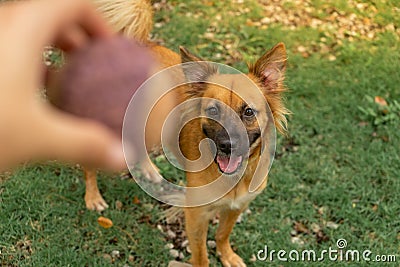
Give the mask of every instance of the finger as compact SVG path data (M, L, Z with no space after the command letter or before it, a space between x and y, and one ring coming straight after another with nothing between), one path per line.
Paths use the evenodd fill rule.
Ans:
M96 122L90 120L77 118L60 112L50 107L46 107L45 113L41 115L43 119L36 127L41 130L37 135L40 139L40 146L35 153L39 153L42 158L52 158L64 161L81 164L89 167L104 168L114 170L120 170L126 167L125 160L123 153L121 140L114 135L108 128Z
M71 28L80 29L82 33L92 38L97 38L111 36L112 32L102 17L88 1L84 0L71 0L65 1L43 0L37 0L22 3L18 6L19 10L15 13L20 15L20 19L16 26L20 32L20 37L30 41L30 45L39 49L46 45L56 43L61 39L66 38L65 34L70 32Z
M66 31L55 41L54 45L59 48L67 52L72 51L79 48L84 46L89 40L88 36L82 31L82 28L76 26Z
M111 36L112 32L106 23L91 4L84 0L71 0L65 1L43 0L37 0L8 3L0 6L0 24L4 23L8 26L1 30L5 33L0 36L0 42L4 48L0 51L0 55L5 62L9 61L14 63L10 68L9 72L22 73L26 76L25 80L29 82L33 86L38 86L41 77L40 68L42 59L40 56L44 46L53 44L57 42L63 44L69 49L74 49L85 44L89 38L104 37ZM10 50L19 52L17 53L5 53ZM87 39L81 37L86 35Z

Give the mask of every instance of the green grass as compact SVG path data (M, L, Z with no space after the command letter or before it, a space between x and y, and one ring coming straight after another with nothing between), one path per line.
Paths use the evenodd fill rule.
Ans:
M204 58L230 64L244 71L247 65L240 61L254 59L279 41L283 41L287 46L289 58L286 81L288 88L287 105L293 114L289 119L289 137L280 137L277 149L277 157L271 169L268 187L250 206L252 213L244 215L242 223L236 225L231 238L234 247L249 266L361 266L355 262L326 262L318 263L286 262L254 262L249 259L266 245L274 250L335 249L337 239L344 238L348 243L347 249L371 250L374 254L397 254L397 263L370 263L371 266L400 266L400 115L394 107L392 113L393 119L388 122L376 124L374 115L366 116L361 109L379 110L379 106L370 99L381 95L389 104L400 100L400 49L398 32L383 31L372 40L360 39L353 40L343 39L340 43L329 33L308 27L297 27L293 29L278 23L263 28L246 23L249 19L255 22L263 17L263 9L258 1L246 1L246 5L219 1L175 1L168 1L170 8L156 12L156 21L162 25L154 31L155 37L163 40L166 46L176 51L181 44ZM0 257L2 266L111 266L166 266L171 257L165 246L167 237L157 229L161 207L130 180L121 180L118 175L103 174L99 181L101 191L111 207L101 215L113 219L114 227L105 230L96 223L99 214L86 210L83 199L84 187L79 169L55 164L22 167L0 183ZM379 25L393 23L399 28L399 11L395 9L396 1L364 1L382 11L374 17ZM334 5L345 12L355 12L359 16L369 16L367 11L358 11L346 1L339 1ZM164 165L161 159L159 163L165 175L173 178L179 175L174 169ZM220 266L214 250L210 249L211 266ZM329 52L320 50L321 37L325 37ZM310 54L305 57L296 49L301 44ZM323 10L324 1L314 1L315 6ZM296 230L295 224L301 223L307 231ZM216 226L211 226L209 239L213 239ZM109 258L113 251L119 251L121 257ZM141 201L137 204L132 203L135 196ZM122 202L122 209L117 209L117 201ZM311 229L319 227L318 236ZM335 55L336 60L329 60L329 55ZM218 14L221 20L214 20ZM380 113L375 116L387 116Z
M9 180L1 185L0 249L2 266L110 266L109 255L114 251L119 251L120 257L115 260L115 264L120 265L132 263L145 266L158 261L167 262L168 254L164 252L164 241L160 231L147 222L157 222L159 218L158 209L147 195L139 189L132 179L126 180L114 179L109 176L99 179L104 197L108 200L110 208L102 214L113 220L114 226L109 229L104 229L97 224L98 213L86 211L83 200L84 187L80 178L82 174L79 169L51 164L47 166L40 166L24 168L15 172ZM116 200L123 204L121 209L116 209ZM135 196L140 200L140 204L132 203Z

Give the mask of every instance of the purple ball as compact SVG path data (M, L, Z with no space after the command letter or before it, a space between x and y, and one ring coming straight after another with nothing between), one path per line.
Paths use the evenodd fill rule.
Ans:
M53 104L62 110L83 118L90 118L98 121L106 125L121 136L123 121L126 109L134 93L141 85L154 71L156 67L156 63L147 48L139 46L132 40L119 36L109 38L94 40L86 46L74 52L67 57L66 63L59 72L50 74L50 86L48 89L48 97Z

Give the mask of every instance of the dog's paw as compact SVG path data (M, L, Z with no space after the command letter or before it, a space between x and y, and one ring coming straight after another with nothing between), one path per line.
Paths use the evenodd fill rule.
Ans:
M108 205L101 195L100 193L95 193L91 194L86 194L85 196L85 200L87 209L92 210L98 211L100 212L108 208Z
M220 260L223 266L226 267L246 267L246 265L243 261L237 254L232 252L232 253L225 255L220 256Z
M140 165L141 170L143 175L149 180L152 182L156 183L160 183L163 179L158 168L155 164L150 161L144 160L146 161L141 162Z

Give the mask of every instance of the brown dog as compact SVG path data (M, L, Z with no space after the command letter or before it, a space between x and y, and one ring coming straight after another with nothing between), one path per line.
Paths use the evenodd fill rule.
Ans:
M249 189L256 167L263 155L262 142L269 142L262 139L262 130L273 121L277 129L281 132L285 131L287 110L283 104L282 98L284 74L286 63L286 52L283 44L279 43L257 60L255 64L250 66L247 76L254 84L263 97L246 89L249 85L248 79L236 74L219 74L217 70L186 50L181 48L181 58L175 53L163 47L154 45L149 47L165 68L179 63L192 62L190 69L184 68L183 73L193 85L182 86L174 93L166 97L177 98L180 102L191 98L202 97L207 100L197 107L199 113L205 116L190 122L184 126L180 134L180 148L184 156L191 161L200 157L199 144L202 139L209 138L214 142L217 150L214 162L202 171L196 172L186 172L187 182L187 187L194 187L203 186L213 182L222 174L233 177L239 170L243 173L235 187L218 200L203 206L185 208L186 229L192 254L191 263L195 266L208 266L208 262L206 243L209 220L218 212L220 219L220 223L216 235L217 251L224 266L246 266L242 259L232 250L229 240L229 236L239 215L258 194L266 187L268 177L263 177L260 186L250 194ZM103 201L97 188L95 174L91 172L86 172L87 191L86 204L95 202L99 203ZM235 131L237 127L230 118L226 106L233 110L239 117L246 130L245 136ZM209 117L218 116L222 124L230 125L231 129L226 129ZM164 118L159 116L154 123L160 130ZM200 77L210 82L196 84L196 77ZM247 149L240 144L247 140L249 144ZM227 135L227 131L238 136L231 138ZM226 105L221 106L213 102L214 99ZM245 103L241 95L247 95ZM156 115L160 115L156 108ZM100 208L105 206L100 204Z
M201 60L182 49L182 62L200 62L190 66L196 70L183 70L191 82L196 82L193 78L200 77L210 82L187 87L185 92L188 98L199 97L204 98L198 108L203 117L192 121L183 128L180 137L180 144L183 154L190 160L195 160L201 156L198 148L201 140L205 138L211 139L216 146L216 153L214 162L205 169L198 172L186 172L188 187L200 187L211 183L223 174L234 177L240 169L243 173L236 186L220 199L209 204L198 207L185 208L186 229L192 254L191 263L195 266L208 266L206 242L209 221L217 212L221 218L216 235L217 251L224 266L246 266L241 258L233 251L229 242L229 236L239 215L258 194L266 187L267 177L262 177L261 185L252 194L248 191L257 165L262 156L262 141L267 142L269 140L262 140L261 130L265 128L273 119L278 130L283 132L286 125L285 115L289 112L283 105L281 93L284 91L283 82L286 63L286 53L284 45L280 43L265 54L251 67L248 76L257 86L265 99L260 99L258 94L253 94L248 90L249 82L243 76L235 74L219 74L216 69L204 65ZM228 109L232 109L239 117L246 130L244 134L235 130L239 127L229 114ZM248 163L245 170L241 170L243 161ZM250 146L241 146L247 140ZM247 103L240 96L246 95ZM266 106L266 101L269 105L271 113ZM273 114L270 118L267 114ZM220 123L216 123L217 117ZM186 198L192 198L188 194ZM226 125L225 129L221 124ZM226 133L230 132L231 137Z

